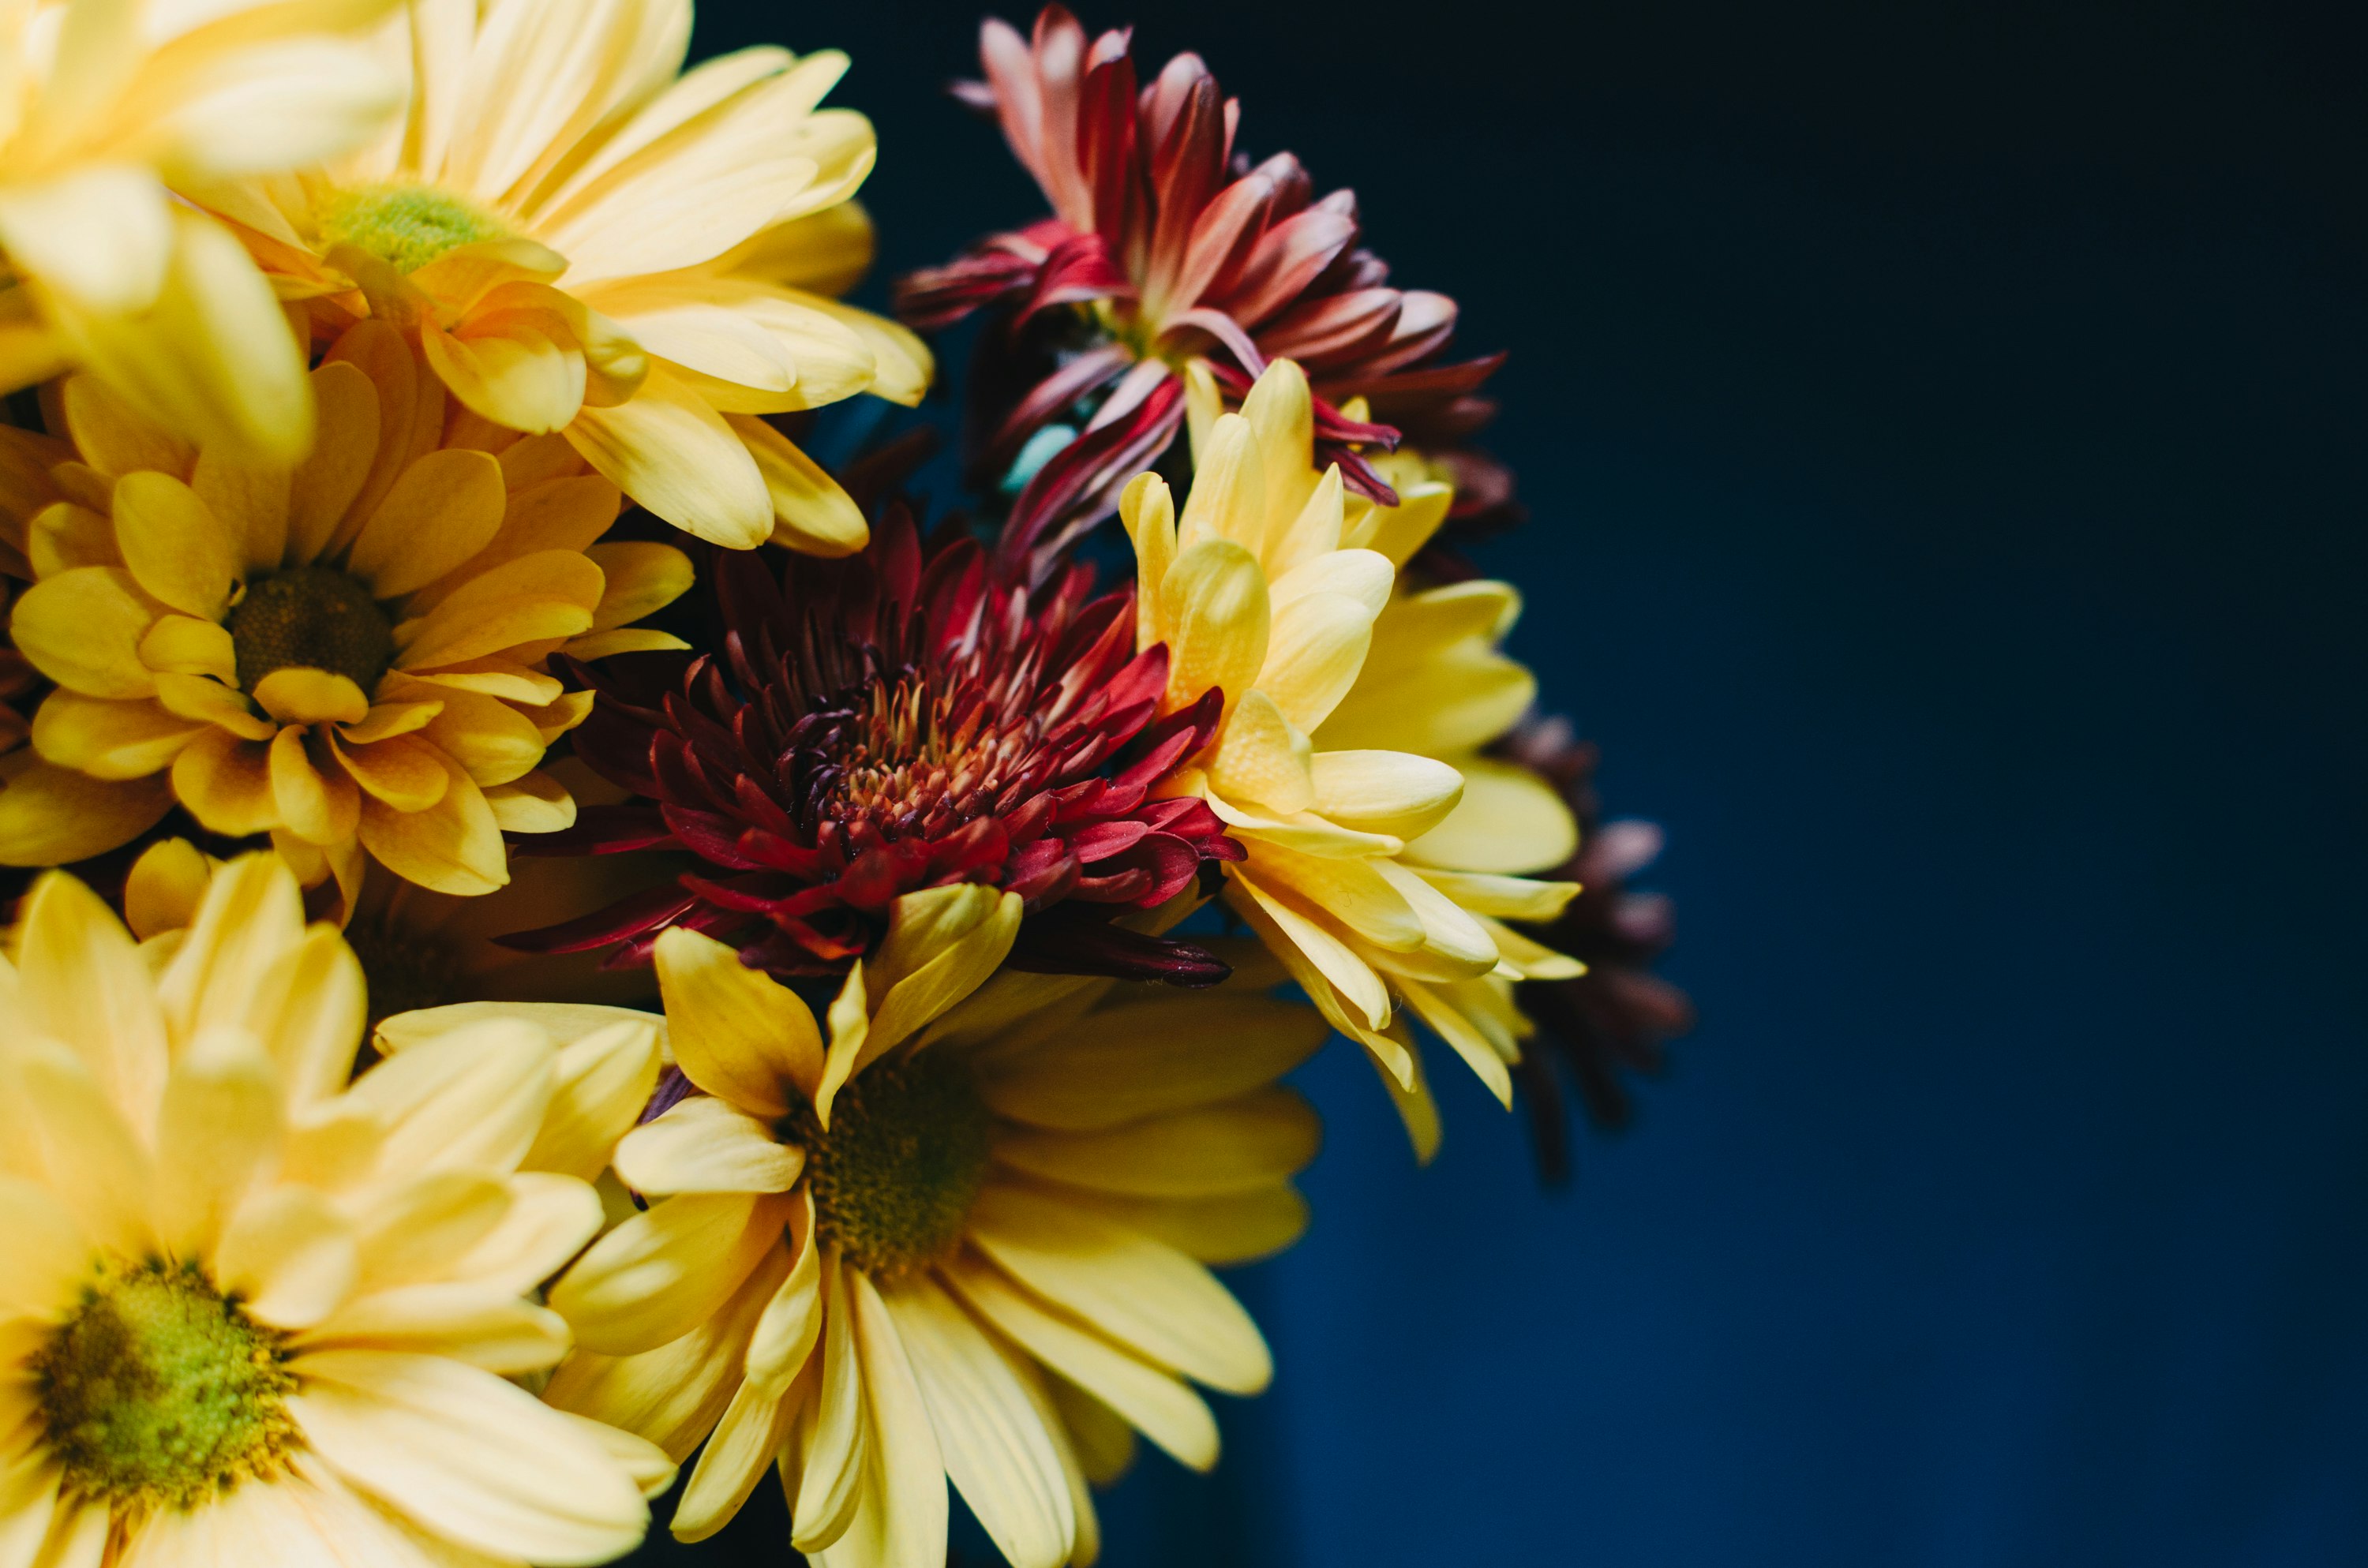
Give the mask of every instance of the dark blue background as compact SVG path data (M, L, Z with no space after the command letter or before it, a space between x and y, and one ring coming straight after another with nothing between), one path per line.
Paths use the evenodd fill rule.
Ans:
M1227 1463L1205 1481L1150 1456L1106 1506L1113 1566L1442 1564L2313 1564L2368 1562L2368 1051L2362 1051L2363 526L2368 526L2367 51L2339 14L2231 4L1579 6L1317 5L1214 0L1088 12L1089 26L1134 19L1145 55L1197 47L1243 102L1246 146L1299 151L1323 185L1351 184L1399 280L1458 295L1470 347L1511 348L1494 445L1519 467L1535 520L1486 560L1530 595L1516 646L1604 750L1610 807L1665 823L1682 937L1668 966L1704 1017L1626 1138L1585 1141L1574 1191L1537 1193L1521 1130L1443 1058L1446 1152L1417 1173L1365 1068L1340 1049L1310 1074L1331 1123L1306 1243L1236 1281L1269 1329L1282 1371L1266 1400L1229 1407ZM936 95L970 63L975 8L935 2L790 8L704 0L702 52L761 38L855 52L839 100L876 118L883 277L1040 210L996 136ZM760 1503L729 1538L749 1562L780 1562L779 1524Z

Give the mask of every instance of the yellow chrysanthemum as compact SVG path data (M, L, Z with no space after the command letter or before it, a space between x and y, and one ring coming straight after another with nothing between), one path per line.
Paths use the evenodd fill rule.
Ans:
M1272 1081L1316 1050L1326 1030L1313 1013L1255 994L1183 994L1105 982L1009 974L972 994L1006 952L1019 922L1019 896L969 885L908 895L874 960L852 971L821 1027L798 997L710 938L678 928L655 952L674 1054L691 1092L620 1143L614 1172L651 1201L592 1247L551 1293L580 1345L548 1386L552 1403L637 1431L679 1459L707 1441L673 1521L677 1535L697 1540L722 1528L774 1465L791 1506L793 1544L821 1565L931 1568L944 1560L949 1478L1011 1562L1029 1568L1092 1562L1099 1540L1086 1480L1124 1461L1128 1423L1195 1468L1215 1461L1217 1427L1189 1380L1247 1394L1269 1381L1270 1359L1255 1325L1207 1267L1288 1245L1305 1222L1290 1178L1315 1152L1313 1111ZM381 1040L440 1016L393 1020Z
M529 1023L497 1021L448 1031L347 1085L366 1006L359 970L333 926L305 927L294 880L271 856L254 856L224 869L185 935L144 951L85 887L53 872L28 895L15 961L0 965L0 1557L51 1568L214 1568L218 1564L595 1563L629 1551L647 1528L644 1489L666 1485L672 1464L646 1442L550 1408L505 1377L549 1368L567 1348L566 1326L532 1294L601 1224L601 1209L552 1106L571 1080L551 1039Z
M861 513L820 469L757 415L819 406L863 392L915 403L931 374L928 352L909 332L828 298L852 284L871 257L870 222L851 199L874 162L874 133L860 113L815 107L847 66L844 55L751 48L679 73L690 29L690 0L418 0L387 42L411 89L409 115L375 145L298 177L192 187L191 195L237 224L284 294L310 299L317 335L369 313L416 331L438 374L463 403L487 420L525 432L562 432L593 466L652 512L721 545L748 549L770 538L826 555L860 549L867 534Z
M1505 1057L1515 1038L1497 1027L1511 1008L1484 979L1506 966L1493 914L1566 901L1568 885L1474 879L1418 847L1455 817L1471 777L1492 777L1463 741L1472 712L1492 721L1500 689L1466 684L1471 664L1440 667L1422 661L1454 651L1392 607L1397 569L1442 522L1452 496L1444 484L1409 482L1395 509L1346 494L1337 468L1315 471L1313 403L1299 368L1279 359L1262 375L1238 415L1218 415L1212 387L1195 389L1195 475L1180 518L1164 480L1142 474L1124 492L1120 512L1138 553L1138 642L1170 648L1169 709L1184 706L1212 685L1227 694L1224 721L1201 754L1165 788L1205 799L1248 853L1227 875L1227 903L1264 938L1333 1024L1365 1046L1383 1069L1422 1153L1436 1146L1437 1120L1399 1003L1432 1025L1508 1104ZM1382 734L1358 717L1378 709L1401 714L1403 729ZM1422 642L1417 651L1393 641L1403 624ZM1551 863L1552 844L1540 844L1533 865Z
M672 600L691 582L688 559L666 544L596 542L618 516L619 493L555 437L522 438L454 408L392 327L366 321L340 339L313 377L323 416L316 450L292 471L255 468L181 443L136 417L86 377L68 381L55 402L76 454L41 476L57 496L34 517L28 549L38 582L17 605L10 625L18 649L57 686L34 717L33 744L47 762L104 779L144 778L169 768L172 796L211 831L237 836L273 832L291 855L350 861L364 850L401 878L450 894L482 894L508 881L502 831L551 832L573 822L574 801L538 765L548 744L587 714L591 694L567 694L543 665L561 648L582 657L680 643L625 624Z
M0 9L0 391L15 390L82 365L153 419L287 462L302 455L312 435L302 354L268 283L229 233L169 199L165 184L268 174L339 154L365 141L401 105L401 85L346 35L379 22L394 0L19 0Z

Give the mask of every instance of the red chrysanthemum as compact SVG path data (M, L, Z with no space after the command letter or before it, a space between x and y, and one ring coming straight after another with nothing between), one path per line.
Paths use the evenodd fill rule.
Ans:
M985 23L981 51L986 82L964 85L963 97L997 115L1008 142L1052 204L1054 216L987 240L951 265L910 276L898 286L898 309L910 324L929 331L993 305L1004 317L981 346L973 372L978 475L997 479L1048 422L1082 423L1082 435L1037 472L1020 513L1030 531L1092 519L1113 506L1116 489L1168 447L1185 420L1178 372L1197 359L1228 397L1238 401L1270 358L1289 357L1305 368L1315 393L1319 464L1338 461L1347 483L1387 503L1396 499L1357 449L1395 445L1402 424L1443 442L1471 432L1493 412L1474 392L1502 359L1443 360L1458 311L1447 295L1388 287L1386 265L1362 247L1354 195L1343 189L1317 200L1309 176L1288 153L1247 168L1234 159L1237 109L1196 55L1178 54L1140 92L1125 29L1089 40L1073 15L1057 4L1042 11L1030 40L999 19ZM1362 396L1375 423L1349 421L1338 405Z
M1241 857L1203 801L1153 800L1154 786L1206 742L1223 702L1218 692L1163 721L1156 713L1168 677L1165 647L1136 653L1132 590L1092 597L1092 569L1074 564L1035 588L1007 578L968 536L941 537L925 551L904 507L893 506L864 552L839 562L784 553L779 578L757 552L712 555L722 646L714 655L629 655L572 669L600 699L574 740L578 756L639 800L585 810L572 831L538 839L532 853L684 850L704 863L666 885L577 921L508 939L544 951L615 947L610 964L644 963L659 933L677 924L733 943L749 965L785 976L838 971L879 939L896 897L930 885L978 881L1022 894L1030 913L1010 961L1019 968L1211 983L1227 971L1205 950L1114 924L1114 916L1160 906L1193 884L1206 863Z

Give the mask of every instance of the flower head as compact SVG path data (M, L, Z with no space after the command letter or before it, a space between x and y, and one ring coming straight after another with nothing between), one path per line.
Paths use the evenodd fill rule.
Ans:
M1386 1072L1418 1146L1428 1152L1439 1131L1399 1004L1436 1029L1507 1103L1520 1024L1500 980L1535 949L1494 918L1511 908L1540 918L1577 890L1505 873L1556 864L1571 845L1566 821L1492 817L1496 777L1477 751L1527 705L1530 676L1494 651L1507 607L1489 584L1473 605L1395 594L1395 569L1437 529L1451 503L1443 484L1411 488L1394 508L1348 494L1337 464L1318 473L1312 462L1315 415L1306 381L1293 363L1279 359L1262 375L1239 413L1217 416L1196 443L1197 472L1180 516L1163 479L1145 473L1127 487L1120 509L1139 562L1139 642L1164 642L1173 652L1167 707L1206 685L1225 694L1218 723L1162 790L1203 799L1247 853L1226 875L1227 903L1266 940L1334 1026L1363 1043ZM1457 831L1479 842L1494 859L1456 843ZM1536 949L1546 971L1569 962Z
M1179 758L1199 747L1218 710L1213 695L1158 711L1175 680L1166 648L1135 646L1133 608L1125 592L1094 597L1090 569L1074 565L1040 589L1007 579L972 540L948 534L924 548L906 511L891 507L871 547L843 562L784 555L780 575L754 554L715 558L723 648L661 682L656 659L581 672L602 698L576 742L579 756L641 802L591 812L546 849L609 851L661 846L690 851L706 865L608 913L518 939L564 949L621 945L617 962L644 962L660 930L681 924L731 941L749 965L784 975L837 972L877 941L898 898L939 884L976 881L1017 892L1032 915L1016 960L1030 968L1128 973L1205 984L1224 972L1204 952L1113 924L1112 916L1154 910L1194 886L1203 864L1238 855L1214 814L1195 800L1153 798Z
M1089 39L1069 11L1055 4L1041 12L1030 40L996 18L984 24L980 53L986 78L965 94L996 115L1015 154L1038 182L1053 215L985 242L959 261L902 280L899 309L914 325L934 330L988 306L999 312L976 373L990 390L977 455L982 475L998 479L1038 432L1054 422L1081 427L1083 437L1041 471L1028 511L1043 526L1105 515L1123 480L1158 457L1183 426L1180 377L1191 376L1235 403L1274 358L1296 359L1315 383L1315 431L1323 462L1338 464L1351 491L1387 502L1392 493L1358 449L1395 440L1393 427L1349 419L1338 404L1362 396L1382 420L1420 418L1437 432L1476 426L1489 410L1471 394L1500 361L1443 362L1458 312L1446 295L1389 287L1386 265L1362 247L1354 196L1346 190L1318 199L1307 174L1288 153L1249 167L1234 152L1238 112L1197 55L1178 54L1140 92L1125 30Z
M463 406L492 423L527 433L561 433L596 470L652 512L712 541L746 549L772 537L828 554L860 544L863 517L814 465L757 415L820 406L863 392L917 401L931 373L928 351L906 331L828 298L854 283L871 257L870 222L850 200L874 163L874 134L860 114L816 107L848 65L844 55L752 47L681 72L691 25L690 0L423 0L384 35L388 62L411 84L409 113L371 145L286 179L207 185L192 194L235 225L283 295L308 300L315 337L331 337L367 315L416 334L436 375Z
M0 965L0 1250L7 1263L0 1324L13 1433L0 1471L13 1557L54 1563L370 1561L407 1568L455 1562L591 1563L622 1555L647 1528L643 1485L664 1486L671 1465L646 1443L549 1408L504 1377L549 1368L567 1349L566 1325L531 1296L599 1227L601 1206L587 1182L557 1167L541 1127L562 1078L554 1042L538 1026L507 1019L445 1029L347 1085L366 1006L358 966L333 926L305 926L293 878L268 855L227 866L167 957L144 953L87 888L55 873L27 898L15 961ZM653 1028L611 1019L618 1037Z
M1255 994L1147 993L1111 983L1007 973L973 995L1019 927L1019 896L972 885L914 895L873 960L855 966L820 1023L796 995L696 932L668 931L655 949L668 1029L688 1091L618 1146L616 1173L650 1204L596 1244L552 1292L580 1346L549 1387L554 1404L625 1425L678 1457L707 1442L673 1521L677 1535L696 1540L722 1528L773 1464L790 1497L794 1547L871 1562L942 1560L949 1479L1012 1563L1032 1568L1091 1559L1096 1528L1079 1442L1104 1453L1128 1423L1196 1469L1216 1459L1217 1427L1188 1380L1243 1394L1264 1387L1271 1364L1257 1328L1204 1265L1244 1260L1289 1244L1305 1221L1290 1178L1316 1151L1313 1111L1272 1081L1316 1050L1326 1030L1313 1013Z
M210 443L290 462L302 454L313 432L302 356L266 280L223 229L171 200L167 183L273 174L354 147L399 107L402 89L349 35L397 8L392 0L330 6L239 0L197 6L122 6L108 0L21 0L0 13L0 391L12 391L80 365L151 418L191 432Z
M363 850L404 880L450 893L484 893L508 880L502 831L547 832L573 821L574 802L538 766L550 741L581 721L590 697L567 694L543 666L551 653L679 645L671 638L623 626L689 586L689 562L668 545L596 542L617 517L619 494L555 437L522 438L450 409L439 386L390 327L364 322L345 335L312 376L322 408L321 441L292 472L193 448L138 417L87 377L68 381L59 400L73 454L37 477L56 498L38 506L28 547L37 582L13 609L17 648L56 685L33 719L33 744L47 763L111 781L170 776L171 795L212 833L277 835L290 854L357 868Z

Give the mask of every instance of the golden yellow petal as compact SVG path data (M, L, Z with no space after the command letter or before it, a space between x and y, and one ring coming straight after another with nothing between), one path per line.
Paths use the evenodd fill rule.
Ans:
M158 614L154 602L142 593L128 570L109 567L79 567L33 585L16 604L9 627L18 651L58 685L93 697L128 699L154 695L155 680L139 658L139 644Z
M239 584L244 563L238 538L184 482L168 474L139 471L117 480L113 510L118 542L129 569L142 589L164 603L205 621L220 620Z
M437 892L471 897L491 892L508 881L506 850L497 824L479 788L458 765L428 748L445 770L448 786L432 805L406 812L370 793L361 800L359 831L362 846L397 876Z
M199 735L176 756L171 773L173 794L209 830L239 837L263 832L280 824L271 784L268 744L245 741L215 727Z
M355 682L347 676L315 668L290 665L271 671L256 683L253 694L255 701L281 724L359 723L370 710L369 699Z
M205 727L169 711L153 699L120 701L86 698L64 689L50 693L35 714L32 728L33 745L44 760L104 780L142 779L168 767L180 750Z
M752 549L772 533L774 509L766 477L738 435L678 378L659 366L632 400L614 408L586 408L564 432L581 454L636 502L670 523L727 549Z
M501 527L507 497L497 460L483 452L447 449L429 453L406 468L354 540L347 568L370 586L373 597L390 601L430 583L464 563L491 542Z
M131 840L160 820L174 803L168 779L162 775L120 784L96 780L77 771L44 762L29 749L0 756L0 866L27 867L69 864L108 851Z

